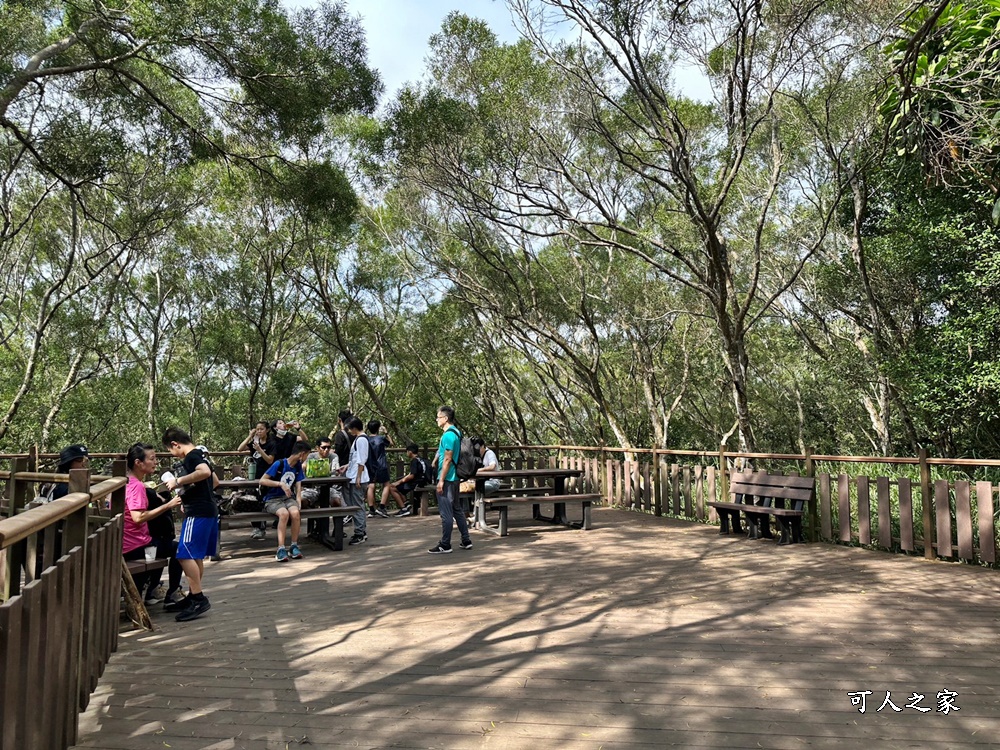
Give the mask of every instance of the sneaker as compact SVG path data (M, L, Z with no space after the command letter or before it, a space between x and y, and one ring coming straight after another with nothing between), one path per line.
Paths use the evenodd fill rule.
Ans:
M253 540L264 540L266 537L266 533L264 529L254 528L254 530L252 531L250 539Z
M374 514L382 518L389 518L389 515L384 506L379 505L375 507Z
M166 586L162 584L153 589L147 589L145 593L144 603L147 607L151 605L156 604L164 600L166 591Z
M431 554L444 554L453 552L451 547L446 547L440 544L439 544L427 551Z
M349 541L349 545L356 545L361 544L367 541L367 534L355 534Z
M207 597L204 597L199 601L191 599L187 607L178 613L175 619L178 622L183 622L195 619L209 610L211 606Z
M395 517L404 517L412 515L412 508L408 505L404 506L404 507L394 514Z
M293 542L290 547L289 552L289 557L292 559L301 559L303 556L297 543Z
M346 527L353 524L354 522L354 517L352 516L346 516L343 520L343 525Z
M190 597L182 595L180 591L176 591L172 596L181 598L172 598L168 597L164 602L163 611L168 612L179 612L185 610L191 603Z
M460 544L461 549L465 550L469 550L473 548L473 544L471 540L463 540Z
M277 562L285 562L289 559L288 557L288 553L285 547L278 547L275 558Z
M373 509L369 508L367 512L367 518L373 518L375 517L375 513Z

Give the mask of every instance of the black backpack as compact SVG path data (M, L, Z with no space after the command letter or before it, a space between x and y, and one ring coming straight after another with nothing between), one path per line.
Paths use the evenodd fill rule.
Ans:
M473 478L476 474L481 464L478 457L474 451L471 439L462 435L462 433L455 428L453 428L460 438L460 445L459 454L456 463L456 471L459 480L467 480Z
M386 437L379 435L368 437L369 447L368 457L366 463L370 481L380 483L385 483L389 481L389 472L386 447Z
M426 458L418 456L417 459L418 463L421 468L421 475L413 480L416 486L422 486L434 484L435 480L433 469Z

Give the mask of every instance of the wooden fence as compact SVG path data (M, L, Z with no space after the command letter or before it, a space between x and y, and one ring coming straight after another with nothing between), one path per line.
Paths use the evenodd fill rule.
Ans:
M0 472L6 486L4 507L7 517L0 520L0 640L0 748L66 748L76 742L79 712L85 709L108 660L117 647L122 563L122 516L103 517L90 513L91 506L102 508L113 495L112 508L122 508L126 479L113 477L91 487L89 470L76 470L65 475L71 492L61 499L27 510L22 510L33 485L52 477L23 470L25 457L17 457L13 470Z
M582 476L572 484L570 491L601 493L609 505L658 515L714 524L719 519L707 502L726 498L731 470L748 465L774 473L814 476L816 488L803 526L808 540L816 542L841 543L947 560L992 565L997 563L998 484L986 475L997 475L1000 460L930 459L924 452L917 458L834 456L799 454L743 454L721 450L717 453L643 449L630 451L582 446L501 446L498 451L505 466L557 466L581 470Z

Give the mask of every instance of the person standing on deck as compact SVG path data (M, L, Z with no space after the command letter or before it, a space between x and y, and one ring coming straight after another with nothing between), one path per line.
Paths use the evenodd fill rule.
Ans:
M454 409L444 405L438 408L436 418L439 427L443 432L439 445L437 464L438 468L438 479L436 489L437 502L442 524L442 533L440 542L428 551L432 554L444 554L452 552L451 540L453 525L457 523L461 538L460 548L470 550L473 545L470 537L468 523L461 508L456 515L455 509L458 502L459 482L456 465L458 460L461 442L461 434L455 425Z
M167 480L167 487L172 491L180 488L184 517L176 558L180 564L191 588L188 597L177 604L178 613L175 619L180 622L196 619L209 610L211 606L202 589L204 559L216 553L218 534L217 509L213 496L213 473L202 451L195 446L190 436L178 427L170 427L163 434L162 443L174 458L182 459L184 474Z
M346 473L349 482L346 488L346 505L356 507L357 511L353 514L355 531L348 545L358 545L367 541L367 525L366 502L367 487L370 479L366 464L368 459L369 447L368 438L362 433L363 427L361 420L357 417L351 417L346 424L347 431L354 441L351 447Z

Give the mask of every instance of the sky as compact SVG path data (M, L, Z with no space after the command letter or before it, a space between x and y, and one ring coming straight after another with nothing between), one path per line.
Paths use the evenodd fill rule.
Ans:
M418 79L422 74L430 36L439 31L444 18L453 10L458 10L466 15L485 20L501 42L512 42L519 36L512 23L510 13L502 0L346 0L345 4L352 15L360 16L367 35L370 65L379 70L385 85L384 101L391 100L404 83ZM306 4L305 0L300 0L297 4Z
M440 31L443 20L452 10L458 10L466 15L486 21L501 43L515 42L519 37L506 4L503 0L343 0L351 15L360 17L365 30L369 53L369 64L379 71L385 86L381 104L393 101L398 90L406 83L420 79L424 70L430 36ZM711 93L703 76L698 71L679 69L677 83L684 94L705 101L711 99ZM289 7L314 6L315 0L283 0Z

